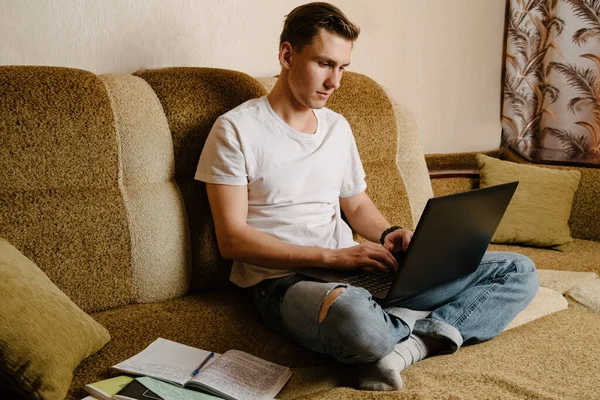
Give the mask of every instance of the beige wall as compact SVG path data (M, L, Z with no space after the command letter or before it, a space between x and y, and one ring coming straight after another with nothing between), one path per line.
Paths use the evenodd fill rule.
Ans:
M254 76L275 75L278 71L277 55L278 39L285 13L306 1L284 0L111 0L95 1L73 0L0 0L1 17L0 34L0 64L28 64L70 66L97 72L132 72L138 69L165 66L208 66L240 70ZM355 47L351 70L369 75L387 88L397 100L408 105L414 112L420 127L423 149L428 153L490 150L498 147L500 139L500 81L504 7L504 0L331 0L360 25L363 32Z

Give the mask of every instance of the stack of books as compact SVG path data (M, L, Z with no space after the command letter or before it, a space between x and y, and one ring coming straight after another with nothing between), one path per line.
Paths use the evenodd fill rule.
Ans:
M141 352L126 360L111 367L113 371L122 374L97 382L87 384L85 388L90 395L85 400L200 400L224 399L235 400L271 400L282 389L292 375L290 369L238 350L230 350L222 354L199 349L165 339L159 338Z

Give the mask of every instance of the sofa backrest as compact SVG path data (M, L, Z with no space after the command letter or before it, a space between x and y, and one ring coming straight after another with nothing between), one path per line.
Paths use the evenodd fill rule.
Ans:
M155 92L162 105L171 131L175 158L175 179L181 191L186 207L190 229L192 262L192 292L219 289L228 285L228 279L232 261L223 259L219 253L204 183L194 180L197 164L204 144L213 124L220 115L248 100L266 94L265 90L256 80L241 72L220 69L178 67L140 71L135 74L146 80Z
M0 234L36 263L62 291L88 313L136 302L157 301L182 295L188 291L190 270L187 222L182 200L173 178L174 168L171 138L166 119L156 95L142 79L129 75L98 76L82 70L47 67L0 67Z
M0 237L6 238L37 264L57 286L87 312L97 311L131 303L157 301L180 296L189 291L213 290L227 286L231 262L220 258L204 184L193 179L198 159L207 136L217 117L247 100L264 95L267 91L258 80L240 72L206 68L170 68L140 71L135 76L118 74L97 75L81 70L46 67L0 67ZM367 175L368 192L390 222L412 228L431 189L422 152L410 113L394 108L385 92L377 83L363 75L348 72L327 106L347 117L352 128ZM396 169L402 160L415 160L411 168ZM412 149L397 156L397 148Z

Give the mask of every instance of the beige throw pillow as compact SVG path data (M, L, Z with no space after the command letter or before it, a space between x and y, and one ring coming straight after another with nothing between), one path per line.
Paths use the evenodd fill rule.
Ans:
M53 284L43 271L5 240L0 238L0 374L1 386L8 386L25 398L51 400L64 398L70 386L74 370L82 360L101 349L110 339L108 331L83 311Z
M572 241L568 224L572 206L572 202L580 180L580 172L572 170L559 170L514 163L493 158L479 153L476 157L480 172L480 186L485 187L519 180L519 185L493 238L492 243L516 243L540 247L551 247L557 250L567 251Z

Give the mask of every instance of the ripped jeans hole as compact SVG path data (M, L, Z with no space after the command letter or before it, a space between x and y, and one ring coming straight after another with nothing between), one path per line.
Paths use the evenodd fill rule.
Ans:
M318 318L318 323L321 324L324 320L331 306L347 287L346 285L340 285L333 288L328 292L321 305Z

